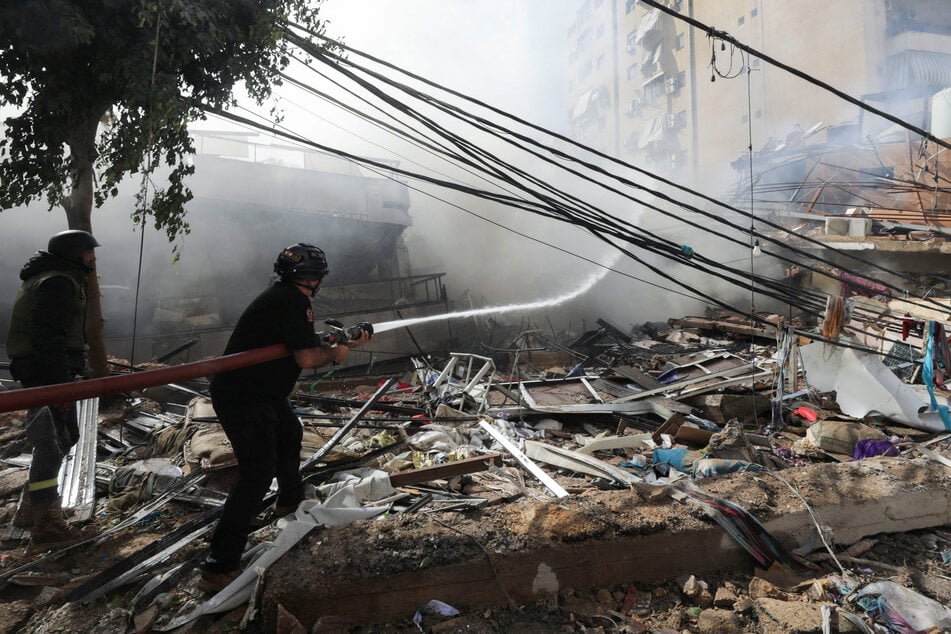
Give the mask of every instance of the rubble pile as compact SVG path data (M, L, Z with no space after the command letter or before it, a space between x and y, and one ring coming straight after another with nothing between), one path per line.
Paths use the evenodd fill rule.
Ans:
M0 628L5 631L215 631L650 632L943 631L951 624L951 436L929 394L946 401L948 367L936 362L931 386L921 385L921 372L900 375L860 353L813 342L780 318L768 315L754 325L721 311L623 330L606 322L572 341L492 350L413 360L412 368L393 376L312 377L302 381L294 402L305 429L301 463L309 495L293 514L279 519L265 508L251 537L243 575L217 595L207 597L193 587L208 534L234 477L234 458L201 383L161 387L103 402L91 424L97 442L92 466L75 457L66 469L93 468L94 496L74 495L74 520L95 528L96 537L58 552L31 552L27 533L10 525L27 472L22 412L0 413L2 526Z

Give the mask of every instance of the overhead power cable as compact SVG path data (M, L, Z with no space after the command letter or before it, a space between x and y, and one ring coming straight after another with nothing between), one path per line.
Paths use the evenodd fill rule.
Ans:
M489 110L494 113L581 149L613 163L635 171L670 186L744 216L747 213L721 201L681 185L588 147L568 138L540 127L478 100L444 87L365 53L338 43L340 48L358 55L464 100ZM544 146L547 151L569 162L581 164L589 169L616 180L627 186L643 190L667 201L721 223L729 223L724 219L682 202L676 201L663 193L610 173L599 166L582 161L577 156L570 156L554 147ZM860 258L849 252L835 249L826 244L807 236L791 234L806 242L835 253L840 257L852 260L911 282L916 280L906 275L898 274L876 263ZM807 258L816 260L839 269L839 264L815 254L801 251L772 236L757 233L757 236ZM306 40L289 32L289 37L295 44L301 42L307 52L316 57L327 57L323 52L308 44ZM505 135L536 145L540 145L532 139L505 129ZM766 219L759 219L759 222L782 232L790 233L787 228ZM871 280L901 294L907 290L878 279ZM353 62L338 57L338 62L356 66ZM732 228L746 234L745 228L731 224ZM377 73L375 77L384 81L389 81ZM399 87L403 85L389 80L390 84ZM496 124L479 119L491 126ZM770 253L775 257L784 258L775 253ZM365 72L371 72L358 66ZM309 33L321 38L318 34Z
M280 135L299 143L313 146L319 149L333 153L365 165L373 165L374 162L328 148L289 133L281 133ZM227 113L218 113L218 116L222 116L230 120L248 125L248 127L257 128L264 132L276 133L274 129ZM744 312L736 307L707 294L701 294L711 303L725 309L740 313ZM653 266L648 265L655 273L680 285L698 294L698 289L683 283ZM478 195L479 191L454 184L456 183L442 183L442 186L459 190L465 190L469 193ZM792 305L796 305L796 297L791 295L780 297L776 298L782 300ZM818 298L808 311L815 314L822 308ZM396 169L398 173L409 178L416 178L418 175L408 171ZM392 171L392 166L381 164L376 165L381 170ZM622 249L624 253L638 261L642 260L634 254ZM487 199L498 200L496 197L487 192L483 192ZM772 283L772 280L764 279L763 283ZM761 318L757 319L765 324L769 323ZM807 291L804 296L811 295ZM802 293L804 291L796 291Z
M384 102L401 112L408 113L431 132L449 140L449 146L441 142L442 152L458 161L462 161L503 181L515 185L541 202L535 202L470 187L397 168L390 164L382 164L316 143L300 136L286 133L281 136L365 165L374 165L381 170L397 173L442 187L447 187L497 203L567 221L582 227L616 248L608 238L620 239L654 254L720 277L734 284L740 283L714 270L697 265L702 259L683 258L675 243L661 239L627 223L619 223L617 219L600 214L590 205L552 187L543 187L544 191L534 190L520 182L516 183L512 175L520 173L457 135L444 135L442 128L408 107L385 96ZM700 291L664 272L623 248L624 253L662 277L694 292ZM701 293L711 303L738 312L743 312L717 298ZM539 182L529 174L522 173L527 181L535 185ZM452 151L451 146L461 147L466 156ZM789 300L789 288L778 288L776 293L783 292ZM274 129L264 129L271 134Z
M599 227L593 227L589 224L591 220L579 222L578 217L572 217L571 212L564 210L562 205L545 194L542 198L544 203L553 209L561 209L561 216L566 217L570 221L582 226L586 226L593 231L608 231L610 235L629 241L638 241L629 233L618 233L617 229L607 229L603 226ZM533 182L542 186L552 192L556 192L562 196L567 196L562 192L558 192L553 188L548 186L544 183L524 173L513 166L507 164L503 164L504 170L493 170L493 175L497 177L501 174L506 175L511 172L516 172ZM432 123L430 120L424 118L418 113L410 109L401 103L397 106L403 111L412 113L413 116L425 126L434 130L441 130L441 128ZM668 250L668 256L672 253L679 256L681 247L677 244L668 241L666 245L661 245ZM596 214L597 210L585 202L572 197L572 203L576 205L580 205L588 208L589 212ZM648 243L640 242L639 246L657 251L657 240L655 235L647 240L654 239L653 244L649 242ZM370 85L365 80L362 84L363 87L379 95L385 94L374 86ZM642 201L631 198L633 201L657 210L663 213L665 211ZM677 218L682 222L692 225L699 229L705 230L705 227L684 219ZM630 231L643 232L643 230L635 225L625 223ZM775 287L775 283L771 280L765 278L762 283ZM795 297L787 296L780 299L789 302L795 301ZM746 274L745 271L734 271L735 274L740 275L745 279ZM544 156L537 153L533 155L543 160L550 160ZM590 177L586 177L573 170L568 170L577 175L590 180ZM481 154L486 157L491 157L491 154L480 150ZM611 190L617 193L630 198L630 196L616 190ZM720 275L716 270L712 271L708 270L707 272L716 275ZM473 166L474 165L470 160L466 159L467 166ZM536 191L530 192L533 196L538 197L539 193ZM452 157L457 159L461 158L456 154L452 154ZM392 100L390 95L387 93L385 99ZM742 246L744 243L734 240L733 241ZM788 292L788 289L780 288L784 292ZM810 310L813 311L816 309L814 305ZM702 255L698 260L703 260ZM538 213L545 213L542 210ZM710 260L706 262L710 265ZM733 280L727 280L735 283ZM526 151L525 148L520 148Z
M431 178L374 161L321 145L289 132L280 131L268 126L254 122L230 113L208 110L221 117L271 134L275 134L304 145L308 145L364 165L374 166L382 171L394 171L408 178L416 178L449 188L484 197L490 200L500 200L505 205L505 199L499 199L488 192L484 192L454 183L442 182ZM741 314L745 312L718 298L704 293L645 262L639 257L624 249L620 249L622 253L641 263L660 276L698 294L711 303L725 309ZM755 316L756 320L766 325L773 325L760 316ZM880 353L877 349L865 347L856 348L869 352ZM782 298L792 305L795 305L795 298L791 296ZM508 201L510 205L523 201ZM818 308L814 307L808 312L816 312ZM813 332L810 336L816 337ZM525 209L531 211L531 207Z
M797 297L801 298L805 291L792 291L784 285L778 285L772 280L767 279L762 282L775 288L779 287L781 292L787 295L784 297L780 297L773 293L772 296L777 299L783 300L792 305L796 305L796 299ZM821 312L821 308L822 304L819 302L815 302L806 309L809 313L817 314ZM794 296L790 296L791 291L798 294ZM817 271L824 274L828 271ZM641 201L636 201L636 199L631 199L637 202L643 202ZM684 219L679 219L682 221Z
M610 271L616 274L662 290L668 293L674 293L690 299L698 301L703 298L687 294L667 286L663 286L619 269L601 263L583 255L575 253L557 245L527 234L477 213L452 201L440 197L431 192L415 186L410 183L399 181L401 185L444 204L457 209L482 221L518 236L555 250ZM266 120L266 124L260 125L256 123L252 124L225 117L230 121L238 124L247 129L274 134L274 129L280 129L288 134L289 140L300 136L283 126L276 126L271 120ZM363 162L363 167L383 178L392 179L390 168L380 169ZM260 114L239 106L243 110L256 117L263 118ZM218 112L208 112L214 116L220 116ZM408 157L406 161L413 162Z

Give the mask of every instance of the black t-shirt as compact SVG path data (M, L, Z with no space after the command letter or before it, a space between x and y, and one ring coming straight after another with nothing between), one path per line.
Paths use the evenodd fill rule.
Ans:
M292 351L319 346L314 330L314 319L310 300L293 284L278 281L254 299L239 318L227 345L224 354L232 354L280 343L284 344ZM213 396L240 401L252 401L261 398L285 398L291 394L301 370L291 354L275 360L230 371L213 376L210 387Z

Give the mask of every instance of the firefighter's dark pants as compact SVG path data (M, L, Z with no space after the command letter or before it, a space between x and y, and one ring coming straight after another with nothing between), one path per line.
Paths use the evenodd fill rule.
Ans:
M54 500L58 497L58 475L64 458L78 439L78 424L75 405L68 406L48 406L29 410L26 432L27 438L32 446L32 457L28 476L30 497L35 504Z
M273 479L277 478L279 490L277 504L283 506L296 504L303 499L303 485L299 469L303 430L300 421L294 414L287 399L250 402L236 402L216 397L212 394L213 405L219 420L231 444L238 463L238 477L223 506L222 513L210 543L210 554L203 567L212 572L227 572L238 568L246 543L252 520L262 511L262 503Z

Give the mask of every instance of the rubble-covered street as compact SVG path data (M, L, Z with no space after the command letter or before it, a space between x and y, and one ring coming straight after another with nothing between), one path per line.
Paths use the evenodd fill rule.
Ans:
M0 474L3 534L0 630L29 632L86 631L471 632L695 632L946 631L951 622L951 433L931 428L923 408L907 421L879 414L884 400L867 380L865 394L849 395L845 379L859 371L847 364L838 371L839 391L816 388L826 378L810 366L810 341L773 316L754 329L739 316L712 312L626 330L603 320L581 337L519 336L510 348L455 354L446 359L412 358L412 367L391 375L322 376L301 381L296 403L305 428L302 467L310 494L293 515L278 519L264 513L247 549L245 573L219 594L209 597L193 587L210 528L234 474L234 459L199 380L102 398L89 425L96 439L92 461L73 456L65 476L92 469L94 496L78 491L70 498L74 521L94 528L95 538L60 551L32 552L27 533L9 525L26 477L22 410L1 414L4 468ZM900 399L913 383L896 380L902 388L882 381L884 393ZM870 414L847 415L864 403Z

